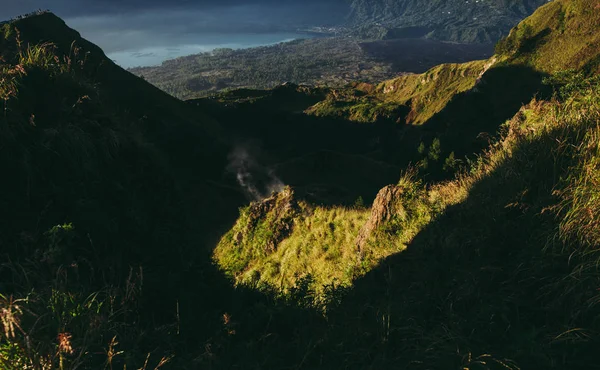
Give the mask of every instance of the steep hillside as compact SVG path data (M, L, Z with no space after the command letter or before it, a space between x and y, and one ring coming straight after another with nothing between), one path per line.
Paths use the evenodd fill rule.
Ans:
M411 74L376 85L359 84L349 89L333 90L325 100L308 109L307 113L319 116L337 115L357 122L373 122L384 119L395 120L399 123L403 121L409 124L423 124L448 105L454 96L472 89L479 80L496 60L477 61L461 64L449 64L437 66L423 74ZM403 106L408 106L411 110L405 117L401 115Z
M490 369L570 369L589 368L595 361L595 346L598 340L598 295L595 287L600 279L597 268L598 193L597 180L600 86L596 77L590 80L575 78L558 99L547 102L533 101L505 125L505 133L469 172L454 181L429 188L429 198L442 199L445 209L430 208L435 216L409 241L405 251L389 257L376 268L357 281L343 299L333 294L336 304L328 310L329 328L307 362L307 368L324 368L323 359L341 368ZM388 234L394 241L407 235L401 226ZM379 248L388 248L390 242L379 242ZM384 222L382 231L390 229Z
M314 324L299 332L297 341L307 350L296 359L307 368L392 368L437 369L455 368L478 369L585 369L595 362L599 311L596 287L600 278L597 269L598 191L597 187L600 90L599 79L575 74L565 78L566 85L549 101L533 100L503 126L503 134L477 162L455 180L427 187L415 183L418 208L404 205L413 199L405 189L407 182L382 190L373 210L310 209L288 225L288 237L250 262L251 268L236 277L238 282L266 289L280 289L287 286L296 301L324 309L328 319L324 329ZM255 238L269 234L269 225L279 225L278 221L262 224L259 217L256 230L241 218L232 233L225 236L217 250L216 259L233 257ZM367 238L374 250L390 256L349 286L353 274L344 275L349 268L358 271L371 252L359 248L360 234L364 228L374 230ZM333 276L340 280L323 280L322 276ZM320 288L314 288L315 282L326 284ZM230 237L237 242L228 245Z
M194 107L173 98L113 64L98 47L84 40L53 14L43 13L1 25L0 38L0 93L3 101L0 119L0 164L2 172L0 195L0 320L3 328L0 343L0 368L5 369L48 369L101 368L107 360L115 366L143 366L147 354L176 341L167 328L172 321L172 312L185 287L179 282L185 274L212 276L215 291L220 291L218 276L208 263L209 245L218 236L221 225L226 224L244 197L222 177L230 147L216 122ZM214 324L193 330L196 335L212 325L220 326L217 313L208 305L196 314ZM126 349L127 357L116 359L92 354L105 352L108 347L115 353ZM169 355L159 351L149 360L154 366ZM181 276L169 275L174 270L181 271ZM210 295L207 287L198 290Z
M598 6L594 2L583 0L576 1L554 1L539 9L533 16L528 18L512 30L509 35L497 45L497 52L505 63L529 65L537 70L549 73L573 69L582 71L586 73L597 72L600 65L600 58L597 51L600 46L600 36L597 31L600 26L600 14Z
M358 35L374 38L426 37L442 40L460 42L495 42L521 20L529 15L541 5L545 4L548 0L502 0L480 1L446 0L427 1L419 0L352 0L349 21L355 28Z
M538 47L505 51L500 43L498 54L488 60L456 65L441 65L421 75L404 76L377 86L359 83L348 89L330 91L325 99L305 111L312 115L351 119L372 127L374 123L400 126L405 145L411 145L421 156L414 171L404 177L397 186L382 192L374 201L372 211L362 207L318 207L295 199L298 211L285 219L286 236L273 240L269 239L280 225L280 220L267 211L263 217L254 213L256 204L244 209L236 225L221 241L215 252L215 258L222 268L240 284L289 293L302 286L312 289L316 303L327 301L332 288L347 289L354 280L368 272L384 258L402 251L425 227L444 215L446 208L464 200L473 185L495 168L484 166L485 161L512 155L510 145L521 145L519 139L511 136L514 131L531 130L551 119L550 110L561 106L561 101L581 100L580 94L588 93L587 86L593 73L600 49L586 46L595 44L598 32L592 32L600 16L592 1L557 1L542 8L518 26L503 43L514 44L528 40L512 41L522 28L548 18L547 12L565 12L569 31L562 30L558 22L543 27L546 40ZM471 174L444 185L431 183L436 177L428 177L429 184L425 185L419 180L420 176L437 168L457 166L464 155L482 150L498 139L495 130L512 117L510 122L502 127L511 134L499 140L500 146L467 166ZM547 67L544 46L546 42L557 45L567 42L583 45L585 52L567 53L560 58L561 64ZM489 131L485 145L472 143L475 137ZM579 107L562 112L571 119L575 119ZM416 132L434 139L418 144ZM531 109L519 110L529 101L548 101L552 103L532 103ZM543 31L532 27L529 39ZM262 248L266 240L271 240L270 248ZM555 100L558 89L562 92L559 100ZM593 96L595 87L588 92Z
M461 98L459 94L467 92L480 93L493 75L503 74L500 70L512 69L531 70L530 74L549 74L572 69L588 72L595 71L600 63L598 58L599 36L597 31L600 20L597 10L589 1L554 1L542 7L533 15L515 27L506 38L499 42L496 55L486 61L474 62L458 65L444 65L436 67L420 75L408 75L373 86L358 85L354 88L331 91L333 95L309 109L308 112L319 116L328 115L335 115L362 122L372 122L382 118L410 124L423 124L448 107L449 103ZM516 84L519 79L528 78L522 74L508 73L502 77L508 79L506 87L516 89L516 85L510 86L512 79ZM403 106L409 110L406 115L398 114Z

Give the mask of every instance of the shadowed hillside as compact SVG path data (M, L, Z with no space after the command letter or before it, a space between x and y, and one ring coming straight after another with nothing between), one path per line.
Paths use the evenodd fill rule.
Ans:
M99 368L108 358L87 353L104 353L107 347L127 349L127 358L109 359L116 366L142 366L148 353L178 339L170 334L178 298L186 288L181 279L190 274L210 280L212 284L197 288L214 299L196 314L208 323L194 333L204 339L220 327L218 303L220 294L228 295L228 285L208 262L210 248L226 224L233 221L236 207L244 201L242 193L222 178L230 146L216 122L200 111L171 97L118 67L107 59L100 49L84 40L54 15L47 13L3 24L0 36L0 91L3 101L3 111L0 120L0 161L3 171L0 199L0 302L3 336L0 342L0 367L7 369ZM157 364L166 352L152 354L151 364Z
M337 358L344 368L362 367L366 359L375 368L510 368L539 369L546 368L576 369L586 367L594 361L593 347L597 340L594 316L599 312L593 286L597 283L596 256L586 245L588 232L574 238L566 234L565 224L579 205L569 200L571 190L590 195L592 183L582 184L578 167L593 171L586 153L598 127L598 85L594 84L563 103L534 102L510 122L505 139L496 144L473 173L441 187L453 192L466 185L467 193L464 200L446 209L442 215L428 225L409 243L405 252L392 256L358 282L330 317L332 330L326 341L342 345ZM577 217L577 228L588 222L598 226L591 212L584 219ZM585 107L593 109L582 116L577 112ZM332 346L324 346L330 359Z

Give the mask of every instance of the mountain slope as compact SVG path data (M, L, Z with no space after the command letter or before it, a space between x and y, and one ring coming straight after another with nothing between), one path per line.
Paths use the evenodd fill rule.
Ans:
M585 83L564 101L534 102L506 125L506 136L464 177L430 190L431 195L450 200L448 208L431 221L408 244L406 251L388 258L364 278L357 281L338 307L329 311L331 327L324 336L326 343L317 351L308 367L318 368L320 355L342 367L376 368L405 367L420 369L437 368L500 369L572 369L585 368L595 361L595 344L598 340L597 316L599 311L597 292L592 292L600 277L596 268L597 254L593 251L598 221L595 215L597 190L592 179L596 177L598 155L596 137L600 121L597 108L600 89L596 77L595 82ZM405 235L401 227L395 230L399 236Z
M539 9L533 16L528 18L512 30L509 35L498 44L497 51L506 63L521 64L526 64L540 71L550 73L569 69L582 70L587 73L597 72L600 61L597 54L600 40L597 30L600 25L600 16L597 5L590 1L581 0L577 1L554 1Z
M488 147L452 181L424 184L411 172L397 183L381 190L370 209L358 204L354 207L322 207L299 202L290 190L241 210L241 217L216 248L214 258L239 286L249 286L293 297L298 303L326 311L328 322L317 337L301 331L307 351L299 357L307 368L353 368L578 369L593 363L598 335L598 298L594 288L600 279L597 269L598 192L597 179L600 86L596 63L600 49L594 47L598 14L595 1L562 0L545 6L512 31L509 41L525 23L533 26L524 43L543 31L544 42L527 48L499 49L493 63L477 62L470 64L488 71L468 74L468 65L436 67L438 74L424 83L438 84L430 90L423 89L423 96L432 96L428 103L443 100L443 108L431 116L446 121L461 114L467 116L453 122L454 139L449 145L487 121L501 119L496 110L510 101L512 114L503 120L500 132L488 139ZM537 23L562 9L569 15L569 31L561 31L558 23ZM569 42L578 52L551 58L545 43L560 45ZM416 88L408 84L398 84L397 100L407 93L414 102ZM357 100L378 90L366 85L356 85ZM438 136L447 126L431 125L431 118L421 125ZM519 98L525 105L511 99L521 86L532 87ZM344 96L334 91L329 98L333 107ZM429 160L438 155L433 145L425 156ZM287 206L266 207L270 203ZM295 210L288 214L279 209Z
M598 53L599 45L597 29L600 21L600 17L593 3L588 1L555 1L542 7L531 16L514 28L509 35L498 44L496 56L484 61L439 66L419 75L407 75L375 85L359 84L343 89L333 89L327 97L305 111L320 117L339 117L355 121L368 123L380 121L422 126L426 130L435 131L442 143L451 142L456 146L444 154L448 156L452 150L461 157L481 148L477 143L468 139L481 132L494 135L495 127L492 122L500 123L512 116L518 108L537 93L542 97L548 93L549 85L560 84L560 76L550 77L568 70L572 70L587 74L597 71L599 66ZM456 144L467 139L463 146Z
M417 0L377 0L373 1L353 0L351 4L351 12L349 16L349 22L357 28L358 34L379 38L393 38L423 36L443 40L461 42L495 42L521 20L531 14L541 5L545 4L547 0L502 0L480 1L444 0L427 1Z
M196 292L214 297L196 315L208 325L194 329L194 336L204 330L201 339L212 335L220 323L212 305L220 291L219 276L207 261L211 243L244 198L229 180L222 178L230 147L217 122L193 106L177 100L113 64L98 47L89 43L52 13L45 13L3 24L0 35L0 92L3 103L0 118L0 165L3 169L0 190L0 314L4 328L0 340L0 367L4 369L102 368L107 356L92 355L118 343L128 353L127 357L111 360L114 366L140 367L155 347L177 342L167 328L172 321L172 309L186 288L180 281L186 274L211 277L211 286L195 287ZM155 353L149 363L158 364L165 353ZM198 297L187 293L187 299L193 302ZM169 275L176 269L181 275Z

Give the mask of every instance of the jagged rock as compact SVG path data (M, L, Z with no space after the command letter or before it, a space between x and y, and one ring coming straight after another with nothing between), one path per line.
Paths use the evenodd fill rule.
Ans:
M402 203L402 198L404 191L401 187L393 185L389 185L380 190L373 204L370 216L366 223L361 230L356 240L356 245L358 249L359 253L361 253L366 243L373 232L382 225L396 217L402 219L406 219L407 216L406 211Z
M275 251L279 243L292 233L294 220L300 209L298 204L294 196L294 192L291 187L286 187L281 192L272 194L274 195L261 201L252 203L249 209L249 218L245 234L248 235L255 232L257 227L261 221L268 222L271 233L265 243L264 247L267 253L271 253ZM236 239L239 243L245 236L237 234Z

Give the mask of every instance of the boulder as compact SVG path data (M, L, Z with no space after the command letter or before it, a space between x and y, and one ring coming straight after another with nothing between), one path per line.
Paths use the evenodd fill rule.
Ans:
M363 249L373 232L385 223L392 220L395 217L406 220L407 214L402 202L402 198L404 191L401 187L394 185L389 185L380 190L373 204L370 216L366 223L360 231L356 241L356 245L359 252L361 255Z

